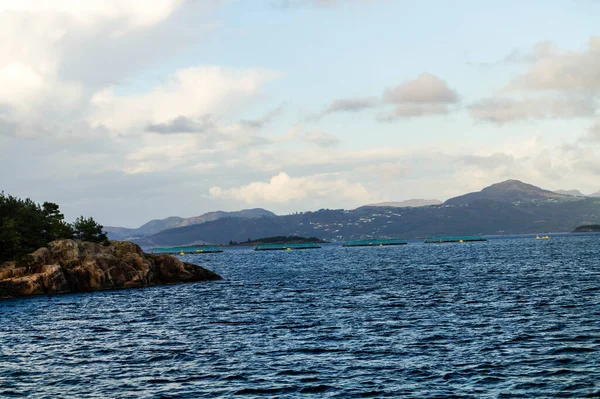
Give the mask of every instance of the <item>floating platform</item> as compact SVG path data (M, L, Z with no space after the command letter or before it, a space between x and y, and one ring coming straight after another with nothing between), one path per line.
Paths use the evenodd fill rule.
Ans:
M254 251L264 251L285 250L294 250L311 249L315 249L322 248L316 243L295 243L293 244L260 244L254 247Z
M354 247L375 246L385 246L402 245L406 245L407 243L406 241L398 239L375 239L373 240L352 240L344 242L342 246L345 247Z
M456 237L429 237L423 242L426 244L454 243L475 242L483 242L488 240L480 236L458 236Z
M151 253L156 254L176 254L183 255L187 254L204 253L219 253L224 251L220 247L216 246L212 246L202 245L203 246L183 247L156 248L151 249Z

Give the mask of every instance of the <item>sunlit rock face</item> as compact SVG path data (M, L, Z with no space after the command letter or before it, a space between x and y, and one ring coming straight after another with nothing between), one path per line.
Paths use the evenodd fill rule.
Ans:
M70 240L59 240L51 243L46 247L37 250L19 262L6 262L0 266L0 299L20 296L92 291L111 289L136 288L149 286L215 280L221 280L220 276L202 267L181 261L173 256L145 254L140 247L132 243L115 241L108 245Z

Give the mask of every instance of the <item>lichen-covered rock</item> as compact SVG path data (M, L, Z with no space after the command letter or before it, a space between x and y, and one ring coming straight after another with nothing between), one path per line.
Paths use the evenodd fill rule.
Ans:
M170 255L152 255L143 253L140 247L130 242L112 242L108 245L70 240L60 240L49 243L48 248L41 248L32 253L22 263L8 262L0 265L0 299L20 296L92 291L97 290L144 287L148 286L214 280L220 280L221 277L210 271L199 266L184 262Z

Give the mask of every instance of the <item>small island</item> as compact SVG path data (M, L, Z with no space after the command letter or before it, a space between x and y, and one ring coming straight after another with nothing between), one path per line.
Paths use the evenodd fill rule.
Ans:
M574 233L581 233L596 232L600 232L600 224L594 224L592 225L583 225L576 228L573 232Z
M267 237L254 240L250 239L244 242L230 241L228 245L231 246L254 246L264 244L295 244L318 243L320 244L329 242L323 240L316 237L285 236L274 236L272 237Z
M221 280L220 276L206 269L165 254L145 254L138 245L129 242L108 240L102 226L92 218L80 217L73 223L67 223L57 204L45 202L41 205L29 199L23 200L0 192L0 299L32 295L48 295L114 289L133 288L214 280Z

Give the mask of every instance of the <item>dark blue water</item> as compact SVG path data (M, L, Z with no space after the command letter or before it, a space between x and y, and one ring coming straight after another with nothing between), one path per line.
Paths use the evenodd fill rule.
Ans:
M253 252L246 249L185 257L224 276L223 282L0 301L0 397L58 398L63 397L93 398L306 397L506 398L511 397L599 397L600 389L600 235L583 235L537 240L531 238L499 239L483 243L364 248L325 247L319 250L271 252Z

